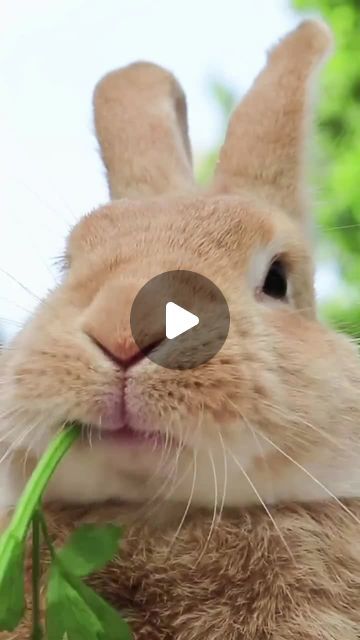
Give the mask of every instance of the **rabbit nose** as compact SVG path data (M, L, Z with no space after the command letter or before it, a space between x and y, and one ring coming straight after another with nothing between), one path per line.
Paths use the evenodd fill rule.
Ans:
M125 369L135 364L144 358L146 354L139 348L131 336L124 337L115 341L108 340L103 336L100 337L89 335L92 340L103 353L117 365Z
M139 288L137 281L118 284L116 279L100 291L86 312L82 325L82 330L103 353L121 369L126 369L138 363L162 341L162 335L156 328L149 326L148 314L144 308L144 329L147 335L147 339L141 342L134 339L130 323L131 309L134 298ZM142 348L137 345L138 341Z
M124 369L126 369L136 364L146 357L153 350L161 344L162 340L150 340L148 344L142 349L139 348L132 336L127 336L115 341L106 340L105 338L101 339L94 335L88 334L91 339L102 352L118 366Z

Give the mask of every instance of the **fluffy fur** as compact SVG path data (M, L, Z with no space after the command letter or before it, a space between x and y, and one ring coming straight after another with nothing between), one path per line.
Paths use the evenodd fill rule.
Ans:
M340 503L299 507L293 503L359 495L358 445L360 365L356 346L318 323L314 304L313 267L304 166L313 76L331 48L331 37L324 24L308 20L281 41L269 54L267 65L233 115L212 184L204 193L194 187L184 94L171 74L156 66L141 62L106 76L95 89L95 122L113 201L80 220L68 239L62 282L42 304L2 357L1 419L4 448L16 453L2 470L4 487L1 502L4 512L15 499L38 455L65 421L75 419L90 427L90 438L79 441L61 465L46 498L60 505L98 503L89 509L92 519L111 517L99 504L110 499L140 504L141 521L148 520L151 501L155 501L162 527L161 534L139 526L130 530L123 556L97 580L100 589L119 606L128 608L139 638L208 638L355 639L358 605L353 584L357 582L359 557L352 543L356 525ZM138 352L129 327L130 306L139 288L156 273L179 268L201 272L221 287L230 307L231 325L227 341L217 356L196 370L181 371L163 369L144 359L129 367L125 364ZM280 256L286 266L289 282L287 301L275 301L261 293L269 264ZM125 423L142 434L160 433L171 446L150 448L146 442L133 448L119 446L109 434ZM53 530L59 538L72 526L75 514L58 509ZM266 511L254 507L262 498L268 504L290 503L276 509L278 531ZM210 524L206 515L195 512L184 524L183 516L192 505L215 513ZM133 509L113 508L111 518L128 520ZM354 498L350 506L358 513L358 503Z
M335 504L294 505L274 508L273 515L283 535L283 541L262 509L257 508L226 514L207 542L211 519L204 513L194 514L184 526L175 543L173 527L162 527L161 531L137 526L132 528L118 558L100 574L90 579L94 588L125 614L132 626L135 640L334 640L358 640L360 625L360 568L359 523ZM96 510L58 511L53 514L52 529L58 542L63 542L74 521L121 520L118 508L100 508ZM2 640L28 640L30 628L28 619L14 634L3 634ZM345 504L353 510L355 518L360 518L360 501L353 500ZM291 556L285 547L284 540L291 551Z

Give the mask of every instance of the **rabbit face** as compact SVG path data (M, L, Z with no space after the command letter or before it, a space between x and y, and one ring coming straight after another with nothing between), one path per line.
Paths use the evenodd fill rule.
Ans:
M254 500L254 494L241 473L241 468L254 475L264 497L271 501L275 482L269 464L273 464L277 477L288 473L286 462L261 434L287 451L297 451L299 461L318 456L319 444L324 444L318 430L305 424L326 424L329 437L336 428L333 406L318 400L324 395L323 380L327 379L325 394L338 392L339 376L327 374L334 340L313 318L312 300L304 300L304 284L311 282L312 268L307 249L297 226L279 211L262 209L258 204L237 196L183 197L113 203L85 217L74 229L68 242L62 283L39 308L8 353L5 374L9 429L16 427L21 446L39 453L65 422L76 420L84 426L84 436L64 462L53 484L52 496L75 501L114 498L144 501L164 486L176 485L171 496L178 500L188 499L196 459L197 475L192 500L205 505L214 501L214 471L217 483L218 501L236 504ZM134 345L129 322L131 304L139 288L157 272L180 268L199 272L215 282L226 296L230 312L230 330L224 346L212 360L194 369L181 371L164 368L145 358L126 368L110 357L116 345ZM273 296L265 287L267 276L275 259L283 264L287 293ZM289 490L289 482L275 489L276 500Z
M95 91L95 123L114 202L83 218L68 239L62 283L48 296L2 358L2 371L0 432L6 451L24 452L36 458L59 428L67 421L78 421L84 434L56 472L48 497L65 501L86 502L113 499L144 502L155 497L220 508L258 502L317 498L329 492L345 496L357 491L356 482L360 376L357 350L346 339L325 329L316 319L306 191L303 184L305 133L309 112L309 80L329 47L330 37L325 26L309 20L280 42L270 54L267 65L233 115L212 184L202 193L193 183L184 94L171 74L151 64L139 63L105 76ZM155 275L177 269L197 272L214 282L226 298L230 313L230 332L220 351L208 362L189 370L167 369L140 355L130 329L131 305L140 288ZM11 472L19 482L19 455L14 456Z

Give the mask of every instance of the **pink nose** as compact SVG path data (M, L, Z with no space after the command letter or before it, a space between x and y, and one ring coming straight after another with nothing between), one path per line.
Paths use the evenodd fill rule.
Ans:
M108 286L103 287L87 310L82 328L84 332L102 351L106 356L122 368L127 368L142 360L155 346L157 336L155 332L149 336L148 345L141 350L137 345L133 337L129 321L132 305L138 284L131 282L120 285L116 280Z
M139 348L131 336L125 337L118 340L101 340L96 336L90 336L92 339L103 352L106 356L122 367L127 368L135 364L145 357L145 355Z

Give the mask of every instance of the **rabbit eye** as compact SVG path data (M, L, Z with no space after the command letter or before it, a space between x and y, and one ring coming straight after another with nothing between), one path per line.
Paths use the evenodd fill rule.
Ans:
M266 295L273 298L281 300L286 298L287 292L287 277L285 265L283 263L280 259L276 259L271 265L267 274L265 281L263 285L262 292Z

